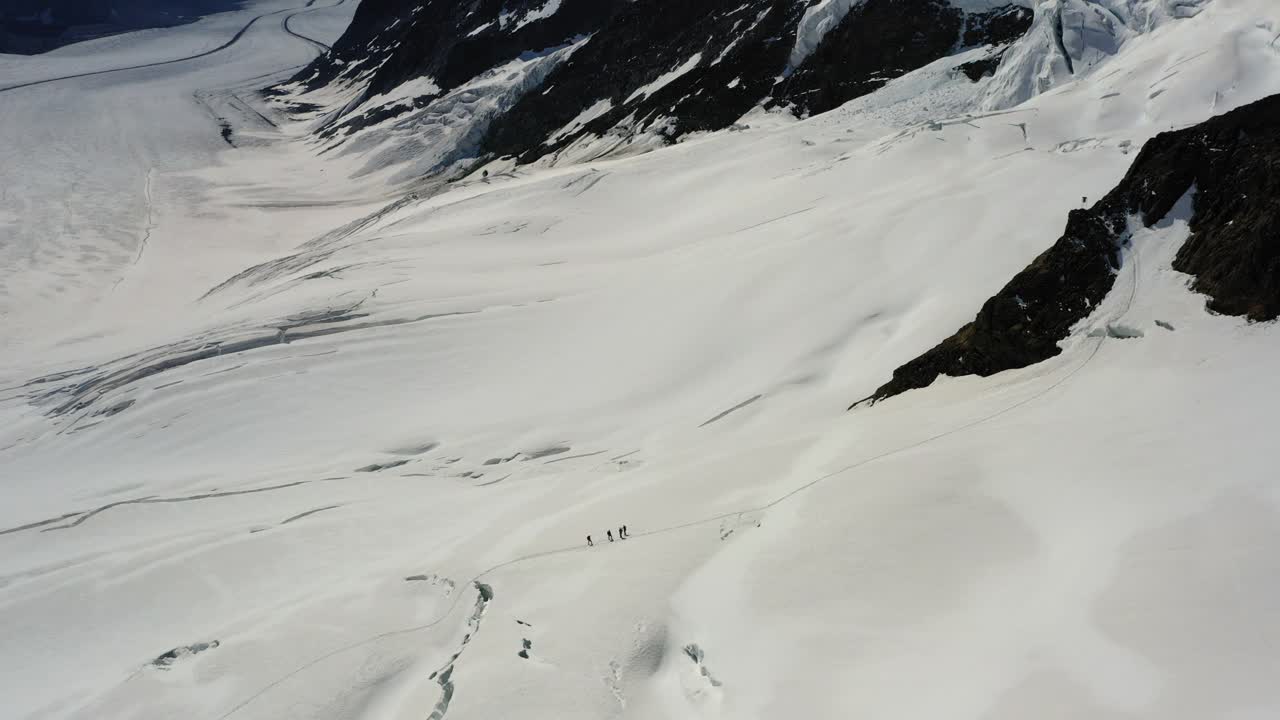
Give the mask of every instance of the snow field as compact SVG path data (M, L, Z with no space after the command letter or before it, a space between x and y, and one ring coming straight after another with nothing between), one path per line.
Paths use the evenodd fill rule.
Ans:
M983 301L1060 234L1067 210L1115 184L1147 137L1280 90L1266 22L1280 22L1269 3L1218 0L1196 17L1136 38L1087 76L1001 114L979 111L987 84L959 93L931 66L828 116L696 140L636 158L494 173L380 212L394 197L381 176L352 180L365 158L320 156L292 132L235 121L246 147L199 146L216 161L153 173L154 226L141 260L73 324L51 323L51 308L17 303L6 320L29 352L4 364L0 444L6 502L0 509L0 689L19 718L489 718L505 716L572 718L937 717L1265 717L1276 709L1269 618L1275 503L1263 406L1279 347L1271 328L1209 315L1168 262L1186 232L1190 197L1161 225L1136 232L1115 289L1050 362L990 378L951 379L852 413L844 408L971 317ZM89 100L148 95L160 87L235 87L294 58L263 43L259 54L192 74L129 76ZM117 385L107 381L207 348L274 338L286 339L177 364ZM88 381L87 405L50 417L57 400ZM215 642L162 668L148 664L171 649ZM85 366L91 372L22 388L29 377ZM157 155L175 143L158 130L137 143ZM47 260L50 274L80 271L73 255ZM608 544L603 532L625 522L633 539ZM1107 325L1142 333L1126 340L1107 336ZM59 102L55 83L31 94ZM32 108L3 118L31 124ZM35 390L68 390L41 402Z

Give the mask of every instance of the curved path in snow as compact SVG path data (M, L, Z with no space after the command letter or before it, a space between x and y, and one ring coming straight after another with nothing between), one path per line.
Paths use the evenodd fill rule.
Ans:
M27 82L0 88L0 93L72 79L95 76L119 72L165 66L206 57L226 49L237 43L259 19L296 10L283 21L282 27L288 34L319 47L324 51L330 49L328 45L292 31L288 26L289 19L311 7L316 0L311 0L301 8L290 8L262 14L252 18L226 42L212 49L188 56L168 60L123 67L81 73ZM336 7L346 1L340 0L333 5L327 7Z
M284 19L281 26L285 33L317 47L322 53L330 50L331 46L323 42L296 32L290 28L289 23L294 17L308 11L304 9L300 11L289 14ZM339 0L333 5L327 7L336 7L344 3L346 0ZM316 0L311 0L306 7L310 8Z

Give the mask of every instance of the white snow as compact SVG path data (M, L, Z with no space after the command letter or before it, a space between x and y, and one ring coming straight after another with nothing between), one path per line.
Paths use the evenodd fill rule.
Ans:
M680 65L655 79L651 82L637 89L629 95L623 103L625 105L635 100L648 96L657 92L696 67L701 62L702 54L696 53Z
M182 63L62 81L0 93L0 124L11 141L0 143L0 212L16 219L0 233L0 311L5 329L0 334L0 357L26 356L31 335L84 314L136 261L147 224L146 179L152 168L177 173L215 163L215 156L229 147L220 138L216 113L236 121L247 132L272 129L251 111L254 89L297 72L318 53L313 45L283 33L282 20L292 15L291 27L309 15L350 18L355 2L335 6L331 0L310 7L282 0L249 4L244 10L213 15L189 25L118 36L65 47L51 54L28 57L0 55L0 88L23 82L174 59L205 52L225 43L253 20L241 39L227 50ZM153 194L184 206L197 206L205 190L183 177L170 183L163 172ZM328 27L331 34L318 39L332 43L344 26L328 21L307 28ZM209 95L226 107L209 108ZM257 252L272 252L280 246L263 245ZM153 83L138 83L137 78L150 76Z
M1162 224L1136 232L1114 289L1050 362L988 378L951 378L871 407L845 412L903 362L945 338L1062 232L1067 211L1113 187L1148 138L1280 91L1279 8L1269 0L1213 0L1194 17L1162 22L1028 101L996 112L980 109L998 83L948 84L948 60L900 78L876 94L812 119L708 136L643 155L571 166L502 168L405 201L389 179L440 146L427 139L371 174L351 178L414 129L388 126L373 150L329 149L252 92L315 52L268 22L227 51L188 63L19 89L0 96L0 154L0 348L0 690L6 719L424 719L945 718L949 720L1271 718L1280 711L1271 628L1280 593L1274 570L1280 501L1270 449L1280 343L1275 326L1210 315L1169 260L1187 234L1193 191ZM439 99L413 122L440 143L471 134L475 115L542 70L548 54ZM59 61L3 57L0 82L42 76ZM110 42L65 67L114 67L134 51ZM204 45L199 24L154 33L175 50ZM223 143L211 112L231 119L236 149ZM632 538L610 543L603 533L626 523ZM254 2L245 14L301 6Z

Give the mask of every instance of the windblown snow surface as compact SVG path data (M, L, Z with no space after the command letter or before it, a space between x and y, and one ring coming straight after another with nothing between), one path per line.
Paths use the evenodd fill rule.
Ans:
M319 153L307 130L253 91L289 76L319 49L289 30L332 44L355 2L269 0L188 26L96 41L34 58L0 57L0 86L197 55L224 43L253 17L266 14L229 47L193 60L0 91L0 580L0 695L4 718L406 719L829 718L1260 720L1280 713L1275 621L1280 500L1271 453L1280 341L1273 326L1208 314L1169 261L1186 234L1193 191L1166 221L1136 233L1114 290L1049 362L987 378L947 379L870 407L845 408L972 317L982 302L1059 236L1068 210L1113 187L1145 139L1280 91L1280 8L1270 0L1211 0L1194 13L1126 31L1124 45L1000 110L985 110L1002 77L956 83L942 60L836 111L798 123L751 115L750 130L707 136L640 156L563 167L502 169L415 197L359 153ZM604 539L626 523L630 539Z

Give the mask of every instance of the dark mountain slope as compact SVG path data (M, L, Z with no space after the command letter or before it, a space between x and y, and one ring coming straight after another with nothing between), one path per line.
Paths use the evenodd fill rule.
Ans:
M560 46L594 32L606 22L627 0L512 0L423 0L415 4L392 0L363 0L347 30L333 48L291 79L310 88L359 79L365 84L353 106L416 78L432 78L440 93L422 96L413 103L349 118L340 112L324 130L324 136L332 136L339 130L356 130L424 106L434 96L443 94L501 63L529 54ZM542 15L550 5L556 11Z
M869 0L850 11L794 70L791 66L797 28L810 4L793 0L423 0L418 3L364 0L347 31L332 50L293 78L310 89L337 83L362 83L360 96L330 117L322 134L341 138L394 117L427 108L433 100L504 63L578 43L583 43L549 73L537 92L525 92L487 126L480 154L530 162L585 139L606 138L598 150L605 153L644 135L665 143L691 132L726 129L756 105L785 106L800 114L821 112L876 89L892 78L969 47L990 45L996 63L1000 47L1023 34L1030 25L1031 11L1014 4L982 14L968 14L943 0ZM440 90L388 107L350 113L361 102L419 78L430 78Z
M986 13L967 14L944 0L868 0L852 9L824 39L818 48L774 93L774 103L793 107L803 114L822 113L877 90L889 81L962 49L987 45L1002 46L1015 40L1028 30L1032 21L1032 11L1012 4Z
M788 0L708 0L696 4L677 0L653 0L631 4L547 80L548 92L529 95L493 127L486 149L498 156L514 156L527 163L588 135L603 135L619 127L623 136L655 128L669 141L689 132L725 129L757 104L788 107L798 114L821 113L880 88L887 81L968 47L1010 42L1030 28L1031 11L1012 5L983 14L967 14L943 0L870 0L852 9L793 73L788 65L805 5ZM602 98L611 101L611 111L548 143L546 138ZM661 90L628 102L633 92L696 57L696 65Z
M632 3L548 78L546 92L527 95L504 119L495 123L486 146L494 155L513 155L527 163L568 144L586 133L601 135L630 118L629 125L639 132L669 117L661 131L669 140L691 131L725 129L770 92L776 75L783 69L795 39L794 30L804 8L792 0L706 0L694 4L685 0L651 0ZM550 144L542 142L584 110L603 99L611 102L612 110ZM632 97L639 89L691 63L697 64L664 86L642 96Z
M1128 219L1135 216L1148 227L1161 220L1190 188L1196 187L1191 234L1175 258L1174 268L1194 276L1192 288L1209 296L1208 309L1260 321L1280 317L1280 121L1280 96L1273 96L1186 129L1160 134L1145 145L1121 183L1092 208L1071 211L1064 235L983 305L975 319L931 350L894 371L892 379L868 398L873 402L931 384L938 376L989 375L1005 370L1024 367L1060 354L1059 341L1104 298L1113 286L1127 236Z
M441 89L446 91L496 65L530 51L563 44L573 37L590 33L602 26L627 0L560 0L554 12L543 17L537 12L550 4L545 0L422 0L416 3L393 0L363 0L346 31L329 53L317 59L294 78L314 87L330 83L349 73L352 66L371 73L368 80L368 95L377 95L418 77L430 76Z

